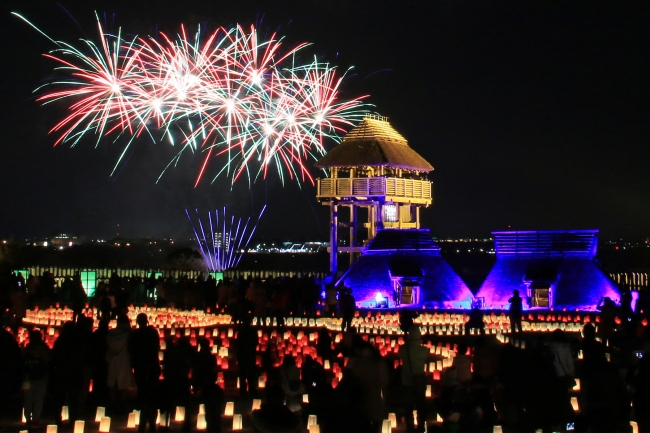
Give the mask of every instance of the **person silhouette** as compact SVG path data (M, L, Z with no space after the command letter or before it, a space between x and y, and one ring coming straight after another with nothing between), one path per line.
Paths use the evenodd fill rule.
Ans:
M522 299L519 295L519 292L516 288L513 292L513 296L507 301L510 303L509 314L511 330L512 333L517 333L522 331L521 323L522 321Z

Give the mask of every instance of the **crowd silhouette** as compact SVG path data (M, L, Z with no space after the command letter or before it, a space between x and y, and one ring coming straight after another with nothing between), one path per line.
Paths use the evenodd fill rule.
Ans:
M231 354L236 363L231 369L239 382L238 397L242 402L261 397L263 404L250 415L255 432L305 431L308 415L316 415L322 432L380 432L389 412L395 413L409 431L426 431L491 432L497 424L505 431L579 431L592 432L631 431L630 420L635 419L641 432L650 431L650 340L646 315L604 300L597 325L585 324L580 336L557 330L549 334L523 332L519 326L513 328L512 339L526 344L502 344L490 335L483 334L481 309L472 310L467 326L480 332L450 339L455 346L453 361L435 384L426 369L430 352L423 337L415 321L417 311L402 309L399 324L405 335L396 357L382 356L371 337L360 335L348 324L339 342L325 327L315 330L317 359L307 354L299 364L290 352L277 364L284 317L290 313L313 316L322 286L306 276L284 282L251 280L214 282L213 307L231 312L236 322ZM203 406L208 431L221 431L226 390L208 340L199 338L195 346L181 333L165 337L162 351L159 331L148 324L146 313L138 315L134 329L127 317L129 294L122 299L110 281L106 291L97 297L99 327L93 330L93 319L77 313L74 321L63 323L51 349L45 344L42 332L33 328L27 344L20 348L10 327L4 326L0 334L0 421L17 418L10 402L22 397L21 408L30 427L41 428L45 417L55 417L60 425L85 418L95 406L105 406L108 413L118 416L135 409L141 410L139 431L166 430L177 406L186 407L186 413L196 415ZM349 289L342 287L336 295L327 295L323 313L350 317ZM260 348L258 330L275 331L264 353ZM335 379L328 366L337 363L343 368L341 380ZM185 431L195 430L194 417L186 416L181 428ZM69 406L69 421L60 419L60 406ZM268 316L277 317L277 327L265 323ZM577 396L581 411L574 411L571 399ZM521 314L514 299L510 315ZM265 389L258 388L259 377L264 377ZM427 398L427 385L433 385L431 398ZM7 313L4 319L11 323L16 318ZM580 394L573 392L580 380ZM160 411L162 423L156 423Z

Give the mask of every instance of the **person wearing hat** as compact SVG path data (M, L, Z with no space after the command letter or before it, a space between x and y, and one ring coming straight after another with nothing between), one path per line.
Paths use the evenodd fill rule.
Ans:
M426 382L424 371L425 365L429 354L429 350L420 344L421 336L419 326L414 325L409 328L406 344L402 345L399 350L399 355L402 360L402 368L401 377L404 390L405 414L405 418L408 432L424 432L426 419L425 406ZM418 425L416 430L414 423L413 409L417 410Z

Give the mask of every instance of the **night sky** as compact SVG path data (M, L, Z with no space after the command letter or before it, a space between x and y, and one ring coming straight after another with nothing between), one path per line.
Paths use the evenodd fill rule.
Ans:
M300 239L308 237L327 238L327 209L316 202L314 188L307 183L282 185L277 176L251 186L240 180L232 191L226 178L211 185L208 180L193 188L200 159L187 156L157 184L155 180L176 152L167 142L138 141L115 175L109 176L123 146L104 141L96 148L93 136L72 149L68 146L52 147L56 136L46 133L65 113L62 105L41 107L31 92L51 76L54 63L40 56L54 46L9 12L18 11L54 38L76 43L82 36L98 41L94 10L114 28L121 26L126 34L152 35L159 29L174 33L181 22L193 29L200 22L210 27L257 23L262 32L279 31L288 47L306 41L313 43L305 52L338 65L342 71L354 65L344 86L343 98L370 94L369 100L434 168L434 206L422 212L422 224L439 237L486 237L493 230L598 228L604 238L650 236L650 2L515 1L511 2L312 0L266 2L173 0L51 1L4 0L0 12L3 51L0 168L0 237L47 236L59 231L99 237L189 237L190 229L184 208L213 209L224 205L244 216L269 206L258 233L265 236Z

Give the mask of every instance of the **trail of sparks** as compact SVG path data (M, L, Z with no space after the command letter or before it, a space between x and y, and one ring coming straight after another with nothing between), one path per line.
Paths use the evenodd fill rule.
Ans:
M157 39L134 36L126 39L120 30L114 35L105 32L98 19L98 28L101 44L82 39L82 49L65 42L52 39L20 15L16 14L57 45L46 57L58 63L57 72L61 77L36 90L48 90L37 99L45 104L60 101L68 102L68 113L50 131L59 135L54 145L62 143L78 144L83 137L93 134L98 139L113 135L116 141L123 136L130 137L116 165L120 164L134 140L144 133L155 141L166 139L180 149L173 162L186 152L200 153L203 159L195 186L216 164L215 176L228 175L235 181L245 173L250 181L267 177L270 170L275 169L282 180L313 181L307 161L325 154L324 139L340 140L341 135L365 115L368 107L362 97L346 100L339 98L344 74L338 74L335 67L315 59L306 63L296 63L297 53L309 44L304 43L282 52L282 39L274 34L262 41L253 25L247 30L240 26L220 28L204 37L201 28L190 38L184 26L175 37L161 32Z
M235 267L239 264L244 249L246 249L265 210L265 205L254 223L250 217L244 222L241 218L237 218L232 214L229 220L225 206L221 213L217 210L208 213L208 220L205 225L196 208L194 218L187 209L186 213L194 231L201 255L207 268L213 272L220 272Z

